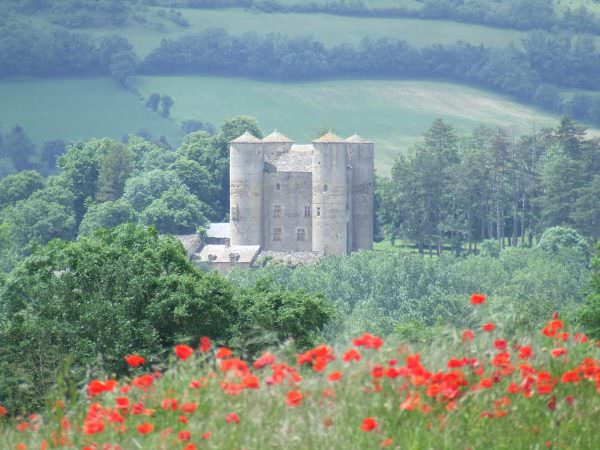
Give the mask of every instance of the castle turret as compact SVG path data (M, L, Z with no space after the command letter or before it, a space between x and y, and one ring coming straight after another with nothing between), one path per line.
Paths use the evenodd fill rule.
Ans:
M230 219L231 245L262 245L262 218L264 155L261 140L247 132L230 142Z
M347 170L348 166L347 145L345 141L332 133L328 133L313 142L314 151L312 169L312 250L327 255L342 255L347 254L349 208L348 199Z
M273 159L277 157L282 153L289 152L292 146L293 141L284 135L280 133L275 129L273 132L264 138L262 140L264 152L267 159Z
M349 250L354 251L360 249L372 249L373 245L374 195L374 144L361 138L359 135L354 135L345 140L348 144L348 153L352 170L351 207L352 215L351 224L352 236L351 238L352 246Z

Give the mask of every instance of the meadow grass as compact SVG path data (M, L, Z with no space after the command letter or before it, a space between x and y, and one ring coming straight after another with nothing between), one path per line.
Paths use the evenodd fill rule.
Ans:
M154 136L165 135L172 144L178 144L183 135L178 124L171 120L166 120L144 107L144 102L131 93L119 88L114 81L106 78L90 78L86 79L38 79L0 80L0 123L4 132L16 125L21 125L33 141L39 144L51 139L60 138L70 142L95 137L110 137L118 139L124 134L130 134L141 128L147 128Z
M507 98L481 90L456 84L424 81L377 80L342 80L299 83L270 82L236 78L193 76L176 77L138 77L135 82L137 89L146 97L153 92L167 93L176 101L171 115L178 120L194 118L219 124L228 118L238 115L250 115L257 118L262 129L266 132L277 129L296 141L303 142L313 140L320 130L331 128L344 137L356 133L376 142L376 167L380 174L387 174L395 156L409 147L428 129L436 118L441 118L465 132L481 124L503 126L517 134L532 132L537 127L557 125L558 117L529 106L522 105Z
M65 401L60 395L52 399L44 415L12 418L0 418L1 449L67 448L116 450L141 449L226 449L357 450L382 448L423 450L432 449L564 449L591 450L597 447L597 421L600 416L600 351L597 344L583 334L572 334L559 319L550 320L543 330L523 330L516 334L504 331L501 318L490 314L494 305L477 304L472 313L473 330L442 330L428 342L412 343L364 335L345 345L321 346L300 353L291 344L246 362L219 348L177 346L168 366L152 364L152 355L142 355L141 367L131 368L130 376L119 380L92 380L81 388L81 394Z

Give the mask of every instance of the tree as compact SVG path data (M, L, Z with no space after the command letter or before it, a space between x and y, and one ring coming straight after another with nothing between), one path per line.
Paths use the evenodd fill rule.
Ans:
M44 179L38 172L32 171L23 171L14 175L8 176L0 181L0 210L9 205L14 205L15 202L26 199L34 192L43 188L44 186Z
M60 139L56 139L44 143L41 150L41 160L42 164L46 170L50 172L56 169L56 164L58 157L64 153L66 149L66 143Z
M126 182L131 173L132 167L132 156L127 147L122 144L116 142L112 142L100 163L98 178L98 192L97 197L98 201L112 201L116 200L122 196Z
M140 216L141 222L147 225L154 225L161 233L180 234L190 234L195 232L200 227L206 225L207 221L206 216L210 214L210 208L187 191L183 189L171 188L163 193L161 197L153 201L147 208L143 210Z
M146 107L150 108L153 112L157 111L160 104L161 98L160 94L156 93L152 93L149 97L146 103Z
M160 170L151 170L140 175L131 178L127 180L122 198L130 204L136 211L141 212L146 208L154 201L161 198L164 193L171 189L186 189L183 185L177 174L172 171Z
M122 51L111 55L109 67L110 76L123 88L127 89L130 87L129 82L130 77L135 74L139 63L137 57L133 51Z
M189 192L208 205L210 205L215 210L219 210L219 193L220 187L215 181L208 170L195 161L182 158L178 158L174 163L169 166L169 170L174 172L184 185L188 188ZM214 210L209 217L217 221Z
M55 381L56 369L66 355L72 355L72 366L69 374L79 383L86 375L86 370L125 373L126 367L123 357L129 353L159 354L163 347L185 338L197 339L203 335L223 339L230 337L230 328L238 315L232 288L226 280L217 275L203 273L190 263L181 244L172 238L160 237L155 229L131 225L123 225L111 230L104 230L72 242L56 241L50 245L38 248L13 271L7 284L0 289L0 341L4 344L0 356L0 367L13 367L0 382L0 396L12 403L20 400L24 410L36 410ZM15 379L22 383L31 383L26 390L11 391ZM24 355L18 348L28 348Z
M600 242L596 247L596 253L591 262L591 266L590 270L591 276L590 286L591 292L588 296L583 307L580 311L579 316L580 321L585 327L588 334L595 338L600 338L600 255Z
M5 136L0 157L9 158L14 164L15 168L19 171L32 167L35 163L36 151L35 145L31 141L21 126L16 126Z
M79 235L82 236L92 235L98 228L112 228L125 223L137 223L137 215L135 211L128 203L122 200L115 201L107 201L103 203L90 205L79 226Z
M174 103L173 99L169 96L164 94L161 98L161 116L165 118L168 118L170 114L170 110Z

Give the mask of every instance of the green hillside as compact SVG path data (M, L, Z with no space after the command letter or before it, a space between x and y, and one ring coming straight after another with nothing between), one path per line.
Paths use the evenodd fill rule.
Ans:
M275 83L233 78L201 77L142 77L137 79L137 87L145 97L152 92L169 93L176 102L171 114L178 120L196 118L218 124L228 117L244 114L256 116L265 132L277 128L299 142L310 140L318 130L331 126L341 135L349 135L356 132L377 142L377 167L385 173L395 154L411 144L439 117L466 130L483 123L503 126L520 133L530 132L533 128L555 123L557 117L536 109L484 91L450 83L386 80L349 80L306 83Z
M23 126L30 137L37 143L56 138L73 140L107 136L118 138L122 135L134 132L141 128L146 128L155 136L166 135L172 143L177 143L182 136L179 125L173 121L163 119L158 115L145 108L143 102L129 92L118 88L112 80L100 78L91 79L32 80L0 80L0 123L5 131L16 124Z
M99 36L111 35L117 32L130 40L139 54L143 56L159 45L162 39L171 38L216 27L222 27L230 33L237 34L252 31L262 34L279 33L295 36L303 36L310 35L328 45L345 43L358 44L364 37L377 38L385 37L403 39L417 46L427 46L432 44L454 42L461 40L476 44L486 44L492 46L505 46L520 39L523 33L518 31L439 20L427 20L396 18L374 18L335 16L326 14L278 13L271 14L239 9L178 9L190 23L190 28L182 28L157 16L158 8L149 8L146 24L134 25L116 30L112 28L88 29L80 30Z

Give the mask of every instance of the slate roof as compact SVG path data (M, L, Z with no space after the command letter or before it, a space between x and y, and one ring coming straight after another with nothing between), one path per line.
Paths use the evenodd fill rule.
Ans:
M198 255L201 261L217 263L230 263L233 256L235 258L237 263L253 263L260 251L260 245L229 246L223 245L205 245ZM210 259L212 255L214 258Z
M218 238L225 239L230 238L230 223L210 223L206 231L208 238Z
M191 234L189 235L176 235L175 238L180 241L183 245L189 256L195 253L201 248L202 242L198 234Z
M282 153L270 161L270 164L275 167L276 172L312 172L312 154L308 151L294 151L294 147L292 147L292 151L288 152Z

